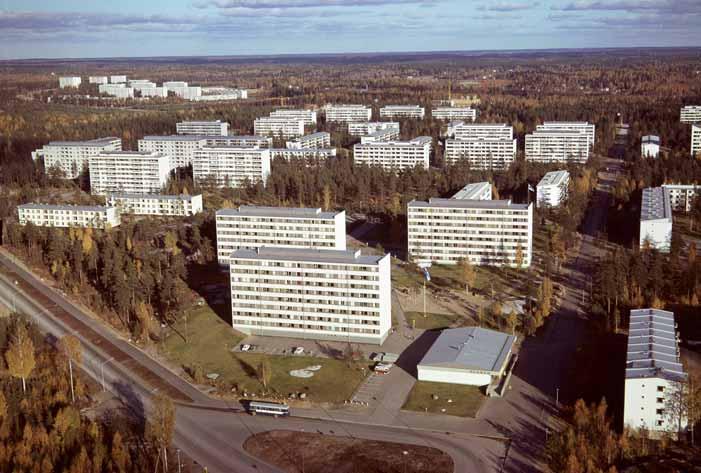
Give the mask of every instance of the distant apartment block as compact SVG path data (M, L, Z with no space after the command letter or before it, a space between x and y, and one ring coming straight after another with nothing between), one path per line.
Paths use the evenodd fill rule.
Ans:
M557 170L559 171L547 172L536 186L536 199L538 207L552 208L560 206L566 198L568 193L570 178L569 172L564 170Z
M216 212L217 257L220 265L228 265L233 251L243 248L275 247L294 248L320 248L342 250L346 250L345 211L324 212L319 208L295 208L252 206L242 206L237 209L223 209Z
M587 122L552 121L546 121L541 125L537 125L536 131L546 131L557 130L574 131L586 134L590 141L590 147L593 147L595 143L595 125Z
M263 149L256 147L212 146L206 146L197 150L193 162L193 178L196 185L208 183L218 187L239 187L246 183L266 182L271 170L271 149Z
M680 122L685 123L701 123L701 105L690 105L682 107L680 114Z
M311 134L302 136L290 141L285 142L288 149L300 149L323 148L331 148L331 135L327 132L317 132Z
M109 82L109 78L106 76L89 76L89 83L92 84L106 84Z
M691 153L692 157L699 157L701 154L701 124L694 124L691 128Z
M160 193L168 178L169 174L172 169L169 156L155 152L123 151L105 151L89 158L90 186L92 194L103 195L114 193L145 194Z
M315 110L299 109L279 109L270 113L269 116L275 118L281 118L293 120L302 120L305 126L315 126L317 122L317 113Z
M181 81L170 81L162 83L163 88L167 89L169 92L173 92L177 96L186 100L197 100L202 94L202 87L198 86L190 86L187 82Z
M428 170L431 149L432 145L432 137L423 136L407 141L373 142L364 144L355 144L353 149L354 153L354 160L355 164L365 164L370 166L379 165L386 169L391 169L398 170L420 166Z
M489 182L479 182L477 183L472 183L468 184L451 197L451 199L466 200L492 200L492 184Z
M388 121L386 122L348 122L348 133L352 136L361 136L370 135L379 131L392 129L396 131L398 138L400 130L400 126L399 122Z
M381 129L367 135L361 136L361 144L366 144L376 142L385 142L399 140L400 136L399 128L387 128L385 129Z
M286 138L290 138L302 136L304 135L304 121L300 119L281 117L260 117L255 119L254 124L254 135L271 136Z
M111 206L117 207L120 214L144 215L153 216L178 216L185 217L194 215L203 211L203 202L201 194L195 195L170 195L148 194L111 194L107 196L107 203Z
M176 133L179 135L195 135L218 136L227 136L229 131L229 123L217 120L215 121L190 121L180 122L176 124Z
M687 379L687 375L681 362L674 313L658 309L647 308L631 310L628 336L624 394L624 426L633 429L646 429L654 439L664 432L676 434L680 427L683 431L687 426L687 416L682 412L681 417L670 411L669 399L680 395L680 387Z
M202 136L198 137L205 140L206 146L220 146L243 147L251 147L268 148L272 147L273 143L272 137L249 135L228 135L226 136Z
M257 249L239 249L232 254L230 267L232 322L234 328L244 333L266 336L277 336L356 343L382 344L388 335L391 327L391 276L390 256L361 255L360 251L275 248L264 247Z
M372 108L363 105L347 104L342 104L332 105L330 104L325 107L326 122L367 122L371 120L372 114Z
M168 90L163 87L151 87L139 89L140 96L144 98L149 98L153 97L162 98L168 98Z
M169 156L170 160L170 164L172 168L181 167L185 167L191 164L194 158L195 152L207 144L206 139L197 135L171 135L167 136L146 136L138 141L138 150L144 152L154 151Z
M582 164L587 162L591 147L591 139L588 134L580 131L560 129L540 129L525 136L525 157L526 161L547 163L573 163Z
M672 235L673 220L669 190L662 187L644 188L642 194L639 243L641 248L649 247L665 253L670 251Z
M476 265L517 266L520 253L522 267L530 267L532 256L532 232L533 210L532 204L515 204L508 200L486 200L442 199L431 198L427 201L413 201L408 204L408 252L413 262L422 263L457 264L463 257Z
M30 222L36 226L49 227L77 227L103 229L118 226L120 222L120 217L116 208L111 206L94 206L60 205L39 204L32 203L17 206L19 223L25 225Z
M661 186L668 193L671 209L674 211L680 211L689 212L691 209L695 199L698 197L701 192L701 185L691 184L686 185L682 184L665 184Z
M660 140L659 136L651 135L647 135L642 137L641 142L641 156L644 158L658 158L660 151Z
M193 100L198 101L221 101L240 100L249 98L247 89L219 87L201 87L201 95L194 97Z
M109 78L110 83L115 84L122 84L127 82L127 76L125 75L111 75Z
M70 76L68 77L59 77L59 87L63 89L64 88L77 88L81 85L82 79L78 76Z
M466 161L469 165L471 169L480 170L501 170L506 169L515 161L517 149L516 139L492 138L469 138L467 139L447 139L445 143L444 157L447 164L456 164L462 161Z
M270 148L271 155L271 159L280 158L288 160L292 159L309 160L325 160L336 156L337 152L336 148L304 148L300 149L278 148Z
M134 89L125 85L127 84L121 83L112 83L110 84L99 84L98 89L99 93L119 98L125 99L134 97Z
M122 147L121 139L114 137L107 137L92 140L80 141L58 141L50 142L42 148L32 152L32 157L35 161L40 158L44 158L44 166L47 172L51 172L51 170L58 170L65 179L74 179L78 177L82 171L87 170L88 166L89 157L96 155L104 151L121 151Z
M128 86L131 87L136 91L140 91L146 89L156 88L157 84L149 80L143 79L133 79L128 81Z
M455 139L460 140L491 139L513 140L514 139L512 126L505 124L484 123L474 124L469 124L462 122L454 127L450 136Z
M425 108L418 105L388 105L380 108L380 118L406 118L423 119L425 115Z
M457 120L469 120L473 123L477 117L477 110L469 107L437 107L432 110L432 117L437 120L448 120L452 121Z

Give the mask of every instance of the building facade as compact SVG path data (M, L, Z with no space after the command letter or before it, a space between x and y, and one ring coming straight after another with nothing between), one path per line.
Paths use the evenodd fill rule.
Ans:
M111 75L109 78L110 83L115 84L119 84L126 83L127 81L127 76L125 75Z
M693 124L691 128L691 146L690 148L692 157L698 158L701 154L701 124Z
M642 194L639 241L641 249L648 247L656 249L661 252L666 253L670 251L671 246L673 219L669 194L669 190L662 187L656 187L654 188L644 188Z
M701 105L688 105L681 108L680 114L680 122L685 123L701 123Z
M171 170L170 157L156 152L120 151L105 151L89 158L90 186L92 194L103 195L114 193L147 194L159 193L165 185Z
M290 141L286 141L286 148L291 149L303 149L326 148L331 148L331 135L327 132L317 132L311 134L302 136Z
M404 118L423 119L425 116L425 108L418 105L388 105L380 108L380 118Z
M395 129L398 137L400 130L400 122L387 121L385 122L348 122L348 133L352 136L363 136L372 134L381 130Z
M132 98L134 97L134 89L125 85L127 84L121 83L111 83L109 84L99 84L98 89L99 93L123 99Z
M665 184L661 187L668 192L670 204L672 211L681 211L688 212L690 211L695 200L701 190L701 185L691 184L686 185L680 184Z
M537 125L536 131L548 131L555 130L574 131L586 134L590 141L590 147L593 147L595 143L595 125L587 122L557 121L546 121L541 125Z
M450 121L459 120L467 120L474 122L477 117L477 110L470 107L437 107L432 110L432 117L437 120L446 120Z
M455 164L462 161L466 161L469 165L471 169L480 170L501 170L506 169L516 160L517 146L516 139L488 138L469 138L467 139L447 139L445 145L444 158L447 164Z
M660 149L660 140L659 136L651 135L647 135L642 137L641 142L641 156L644 158L652 158L654 159L659 157Z
M384 129L378 130L366 135L361 136L361 144L364 144L376 142L385 142L397 140L400 138L400 133L398 128L388 128Z
M386 169L398 170L420 166L428 170L432 141L431 137L421 136L408 141L374 142L363 144L355 144L353 148L355 164L363 164L371 166L378 165Z
M547 130L537 130L531 134L527 134L525 138L525 161L548 163L573 163L582 164L587 162L591 147L591 140L588 134L580 131L551 129Z
M196 151L207 145L207 140L203 137L196 135L170 135L168 136L146 136L138 141L138 150L144 152L157 152L163 154L168 155L170 159L170 164L172 168L181 167L185 167L192 164Z
M120 217L116 208L112 206L87 206L36 204L32 203L17 206L19 223L25 225L30 222L36 226L49 227L79 227L86 228L107 229L120 225Z
M238 187L246 183L266 182L271 170L271 150L254 147L206 146L197 150L193 162L193 178L196 185L208 183L218 187Z
M337 152L336 148L304 148L300 149L278 148L271 148L271 159L280 158L288 160L292 159L315 160L325 160L336 156Z
M317 113L315 110L299 109L279 109L270 113L269 116L275 118L281 118L295 120L302 120L305 126L315 126L317 122Z
M108 205L116 207L120 214L147 215L152 216L180 216L185 217L194 215L203 211L203 202L201 194L195 195L183 195L135 194L111 194L106 197Z
M105 84L109 82L109 78L106 76L89 76L89 83L92 84Z
M77 88L81 85L82 81L81 77L77 76L70 76L66 77L59 77L59 88Z
M450 136L455 139L460 140L490 139L513 140L513 127L506 124L487 123L471 124L462 122L452 128Z
M359 251L271 248L241 249L232 253L230 268L232 317L232 324L235 329L247 334L274 336L382 345L391 327L391 271L389 255L381 256L361 255Z
M218 136L227 136L229 131L229 123L217 120L215 121L190 121L180 122L176 124L176 133L179 135L195 135Z
M122 144L121 139L114 137L108 137L91 140L83 141L58 141L50 142L42 148L37 150L32 153L33 161L43 157L45 170L49 173L56 169L65 179L75 179L85 170L87 170L89 158L104 151L122 151Z
M254 124L254 134L262 136L275 136L285 138L290 138L299 137L304 135L304 122L302 119L298 119L283 117L260 117L255 119Z
M325 107L325 116L327 122L367 122L371 120L372 114L372 108L363 105L351 104L338 104L334 105L330 104Z
M567 197L568 193L570 178L569 172L565 170L559 170L546 173L537 185L536 190L536 201L538 207L551 208L557 207L564 202Z

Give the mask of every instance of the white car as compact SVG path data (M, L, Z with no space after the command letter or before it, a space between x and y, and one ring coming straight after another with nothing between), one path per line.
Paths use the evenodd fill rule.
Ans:
M249 344L245 344L241 346L241 351L246 352L251 350L251 345Z
M296 347L293 352L294 355L300 355L304 353L304 348L302 347Z
M384 363L380 362L375 365L374 370L375 372L383 374L389 373L389 372L393 366L393 363Z

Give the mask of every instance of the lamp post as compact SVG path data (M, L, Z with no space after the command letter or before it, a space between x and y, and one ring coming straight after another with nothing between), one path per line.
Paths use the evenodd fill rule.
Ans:
M181 464L180 449L176 449L178 465L178 473L181 473Z

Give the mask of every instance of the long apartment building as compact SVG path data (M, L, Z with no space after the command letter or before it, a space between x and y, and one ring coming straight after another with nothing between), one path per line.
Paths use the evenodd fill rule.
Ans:
M432 110L432 117L436 120L447 120L451 121L458 120L469 120L473 123L477 117L477 110L470 107L445 107L437 107Z
M127 81L127 76L125 75L112 75L110 76L109 77L109 82L113 84L119 84L126 83Z
M380 108L380 118L406 118L423 119L425 116L425 108L418 105L388 105Z
M291 149L302 149L325 148L331 148L331 135L327 132L315 132L317 133L308 134L286 142L286 148Z
M427 201L413 201L408 204L408 252L413 261L423 263L456 264L464 258L476 265L517 266L520 252L522 268L530 266L532 255L532 232L533 210L532 204L515 204L508 200L476 200L431 198Z
M486 182L469 183L452 196L451 199L466 200L492 200L493 193L492 192L492 183L484 181Z
M303 148L299 149L279 148L271 148L271 159L280 158L288 160L293 159L316 160L325 160L336 156L337 152L336 148Z
M591 148L591 140L588 134L580 131L560 129L540 129L525 136L525 159L532 162L553 163L575 163L582 164L587 162Z
M120 214L144 215L153 216L180 216L185 217L194 215L203 211L203 202L201 194L191 195L129 194L111 194L107 196L107 204L118 208Z
M118 210L112 206L89 206L67 205L56 205L31 203L17 206L19 224L24 225L30 222L36 226L49 227L77 227L103 229L114 227L120 225L120 216Z
M564 170L559 170L546 173L536 187L536 201L538 207L552 208L560 206L564 201L568 194L570 175L568 171Z
M64 77L59 77L59 88L77 88L81 85L82 81L81 76L68 76Z
M196 150L193 162L193 179L196 185L200 185L204 183L210 183L218 187L238 187L246 183L266 182L271 170L271 150L254 147L216 146L206 146Z
M98 93L124 99L134 97L134 89L131 87L127 87L125 83L111 83L107 84L98 84Z
M336 250L346 250L345 211L333 212L325 212L318 208L295 208L252 206L241 206L237 209L223 209L216 212L217 257L220 265L228 265L233 251L243 248L275 247L292 248L320 248Z
M693 124L691 128L691 145L690 149L692 157L699 157L701 154L701 123L699 124Z
M278 136L284 138L292 138L302 136L304 135L304 122L302 119L282 117L260 117L255 119L254 124L254 134L262 136Z
M317 123L317 113L315 110L299 109L279 109L270 113L269 116L275 118L282 118L294 120L302 120L305 126L315 126Z
M228 135L229 129L229 123L217 120L215 121L187 121L176 123L176 134L181 135L220 136L224 136Z
M206 146L225 146L244 147L255 146L263 148L269 148L272 144L272 138L270 137L225 135L227 136L215 135L204 136L202 135L171 135L161 136L157 135L155 136L146 136L138 141L138 147L139 151L156 151L170 156L172 167L183 167L192 164L196 151Z
M388 128L384 129L381 129L367 135L361 136L361 144L364 144L376 142L385 142L398 140L400 137L400 133L398 128Z
M673 412L669 412L670 406L669 399L679 396L679 386L688 379L680 359L674 313L658 309L646 308L631 310L627 348L624 395L624 426L633 429L646 429L654 438L666 432L675 434L687 427L687 417L683 413L680 418Z
M121 139L114 137L106 137L92 140L80 141L56 141L50 142L42 148L32 152L32 157L35 161L40 158L44 158L44 166L47 171L56 170L60 171L63 177L67 179L74 179L78 177L80 173L88 168L88 162L90 157L105 151L121 151L122 147Z
M91 84L105 84L109 82L109 78L106 76L89 76L88 81Z
M662 187L644 188L642 194L639 240L640 248L644 248L649 246L661 252L669 252L671 247L673 220L669 190Z
M348 133L352 136L363 136L372 134L382 130L387 130L392 129L396 130L398 136L400 129L400 123L392 121L385 121L381 122L348 122Z
M232 324L235 329L247 334L359 343L382 344L388 335L391 327L391 278L390 256L361 255L360 251L275 248L264 247L257 249L239 249L232 254L230 267Z
M355 144L353 149L354 153L354 160L355 164L378 165L386 169L398 170L420 166L428 170L431 149L432 145L432 137L422 136L413 139L409 141L376 142Z
M670 204L672 211L681 211L688 212L690 211L695 200L701 191L701 185L693 184L665 184L661 186L668 193Z
M372 114L372 109L369 107L364 105L350 104L330 104L325 107L325 116L327 122L344 122L348 123L355 122L367 122L371 120Z
M172 169L169 156L155 152L123 151L105 151L89 158L90 186L92 194L103 195L111 193L127 193L144 194L159 193L164 186Z
M590 146L593 147L595 143L595 125L587 122L561 121L547 121L540 125L535 126L537 131L558 130L574 131L586 134L590 140Z
M461 122L449 128L448 133L452 138L446 139L444 155L447 164L455 164L461 161L467 161L472 169L482 170L507 169L516 159L517 143L513 136L513 127L506 124L467 124Z
M685 123L701 123L701 105L688 105L681 108L680 115L680 122Z

